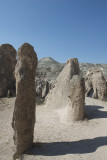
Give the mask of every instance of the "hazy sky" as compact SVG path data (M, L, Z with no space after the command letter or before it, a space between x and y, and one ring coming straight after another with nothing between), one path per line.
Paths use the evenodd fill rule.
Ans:
M25 42L27 42L34 46L35 50L37 53L39 59L45 57L51 57L60 62L66 62L67 59L75 57L78 58L80 62L99 63L107 63L107 0L0 0L0 44L7 43L11 44L17 49Z

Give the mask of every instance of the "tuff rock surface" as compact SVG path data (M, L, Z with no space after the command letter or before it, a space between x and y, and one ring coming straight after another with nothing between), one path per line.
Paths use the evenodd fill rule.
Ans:
M37 57L35 52L33 48L30 44L26 43L25 42L18 50L18 57L17 64L15 69L16 85L16 97L14 110L13 117L12 126L14 130L14 136L15 150L14 159L18 158L20 155L30 147L31 147L33 143L33 139L34 135L33 134L34 130L35 118L35 94L36 96L35 87L35 75L37 64Z
M105 100L107 99L107 83L104 77L103 73L101 69L97 67L93 67L89 69L86 74L85 79L86 92L86 96L92 97L96 99Z
M12 45L8 44L4 44L0 46L0 97L4 97L15 92L15 80L14 73L16 62L16 51Z
M68 112L73 110L73 116L71 116L72 113L68 114L69 119L73 121L76 120L82 120L84 116L84 104L85 96L84 85L84 81L79 76L80 71L79 66L78 60L75 58L67 60L67 63L62 71L57 78L56 81L54 88L51 90L46 99L46 104L50 106L58 108L60 107L62 108L66 106L68 107ZM81 95L78 94L81 92ZM72 108L75 107L74 109ZM73 93L74 91L74 95Z
M71 121L69 120L75 121L79 121L84 119L84 115L85 113L84 109L85 103L85 82L83 77L82 79L82 77L78 75L74 75L70 81L70 97L69 95L70 100L70 104L68 110L69 110L68 113L68 120Z

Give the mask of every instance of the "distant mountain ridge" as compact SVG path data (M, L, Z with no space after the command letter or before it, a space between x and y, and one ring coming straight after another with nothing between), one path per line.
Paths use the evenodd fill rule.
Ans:
M53 58L49 57L45 57L41 59L40 59L38 63L37 74L37 76L45 80L52 81L54 81L62 70L66 63L61 63L54 60ZM85 75L88 69L92 67L99 67L103 72L106 79L107 81L107 64L101 64L85 63L79 63L82 76L83 75Z
M51 68L51 70L55 70L54 69L56 70L57 68L62 69L63 66L64 68L65 64L66 63L60 63L54 60L53 58L49 57L45 57L41 59L40 59L38 63L38 67L41 68L39 67L44 67L45 65L45 68Z

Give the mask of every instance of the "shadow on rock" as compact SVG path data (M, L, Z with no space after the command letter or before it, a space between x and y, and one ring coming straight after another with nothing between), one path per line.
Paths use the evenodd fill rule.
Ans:
M54 156L70 154L84 154L88 153L95 152L97 148L102 146L107 145L107 137L96 137L98 138L90 139L86 139L78 141L70 142L60 142L44 143L37 143L37 144L35 143L33 147L24 154L32 155L36 155L34 156L38 155L49 156Z

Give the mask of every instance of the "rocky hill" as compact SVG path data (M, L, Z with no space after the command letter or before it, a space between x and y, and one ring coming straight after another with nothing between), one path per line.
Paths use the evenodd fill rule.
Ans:
M50 81L48 82L54 83L54 82L59 74L62 70L65 65L65 63L60 63L56 61L50 57L47 57L40 59L38 63L37 76L37 78L41 78L39 79ZM85 75L88 69L92 67L99 67L103 72L106 79L107 81L107 64L100 64L84 63L79 63L82 76L83 75Z
M41 79L46 80L52 83L54 82L59 74L62 70L65 65L64 63L60 63L56 61L50 57L44 57L46 58L41 58L43 59L39 60L38 64L37 73L37 77Z

